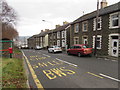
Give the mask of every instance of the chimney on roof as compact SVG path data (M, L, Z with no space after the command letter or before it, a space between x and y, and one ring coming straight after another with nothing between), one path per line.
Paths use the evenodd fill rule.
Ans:
M60 27L59 23L57 26L56 24L56 28Z
M64 20L63 25L68 24L68 23L69 22L65 21Z
M43 32L43 30L40 31Z
M49 30L50 29L45 29L45 32L48 32Z
M101 9L107 7L107 3L108 4L106 0L102 0L101 5Z

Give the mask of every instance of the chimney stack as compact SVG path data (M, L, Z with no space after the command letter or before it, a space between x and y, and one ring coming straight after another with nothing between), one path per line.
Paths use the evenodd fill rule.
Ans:
M56 28L60 27L59 23L57 26L56 24Z
M68 23L69 22L65 21L64 20L63 25L68 24Z
M45 32L48 32L49 30L50 29L45 29Z
M40 31L43 32L43 30Z
M108 4L106 0L102 0L101 5L101 9L107 7L107 3Z

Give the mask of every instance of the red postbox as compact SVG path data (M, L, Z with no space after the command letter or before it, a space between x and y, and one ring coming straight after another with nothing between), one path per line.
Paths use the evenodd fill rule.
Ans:
M13 52L13 48L9 47L9 53L12 54Z

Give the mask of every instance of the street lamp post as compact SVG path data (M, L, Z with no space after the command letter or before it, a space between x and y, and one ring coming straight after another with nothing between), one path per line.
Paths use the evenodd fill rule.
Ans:
M97 56L97 35L98 23L99 11L99 0L97 0L97 5L96 18L96 25L95 38L95 47L94 52L94 56Z
M49 21L43 20L41 21L46 22L47 22L51 24L52 36L52 47L53 45L53 39L54 41L53 36L53 31L52 27L53 23Z

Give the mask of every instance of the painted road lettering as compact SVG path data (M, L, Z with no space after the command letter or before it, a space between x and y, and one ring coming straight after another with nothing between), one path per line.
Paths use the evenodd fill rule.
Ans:
M42 67L53 66L58 65L62 65L63 63L64 62L56 61L52 61L50 62L49 60L48 62L44 62L38 63L38 66Z
M30 56L30 60L34 60L32 61L37 60L44 60L48 58L49 57L42 57L34 56Z
M68 75L75 74L75 72L71 70L65 68L65 67L62 67L58 68L54 68L47 70L43 70L43 72L50 80L55 79L59 76L60 77L67 76Z

